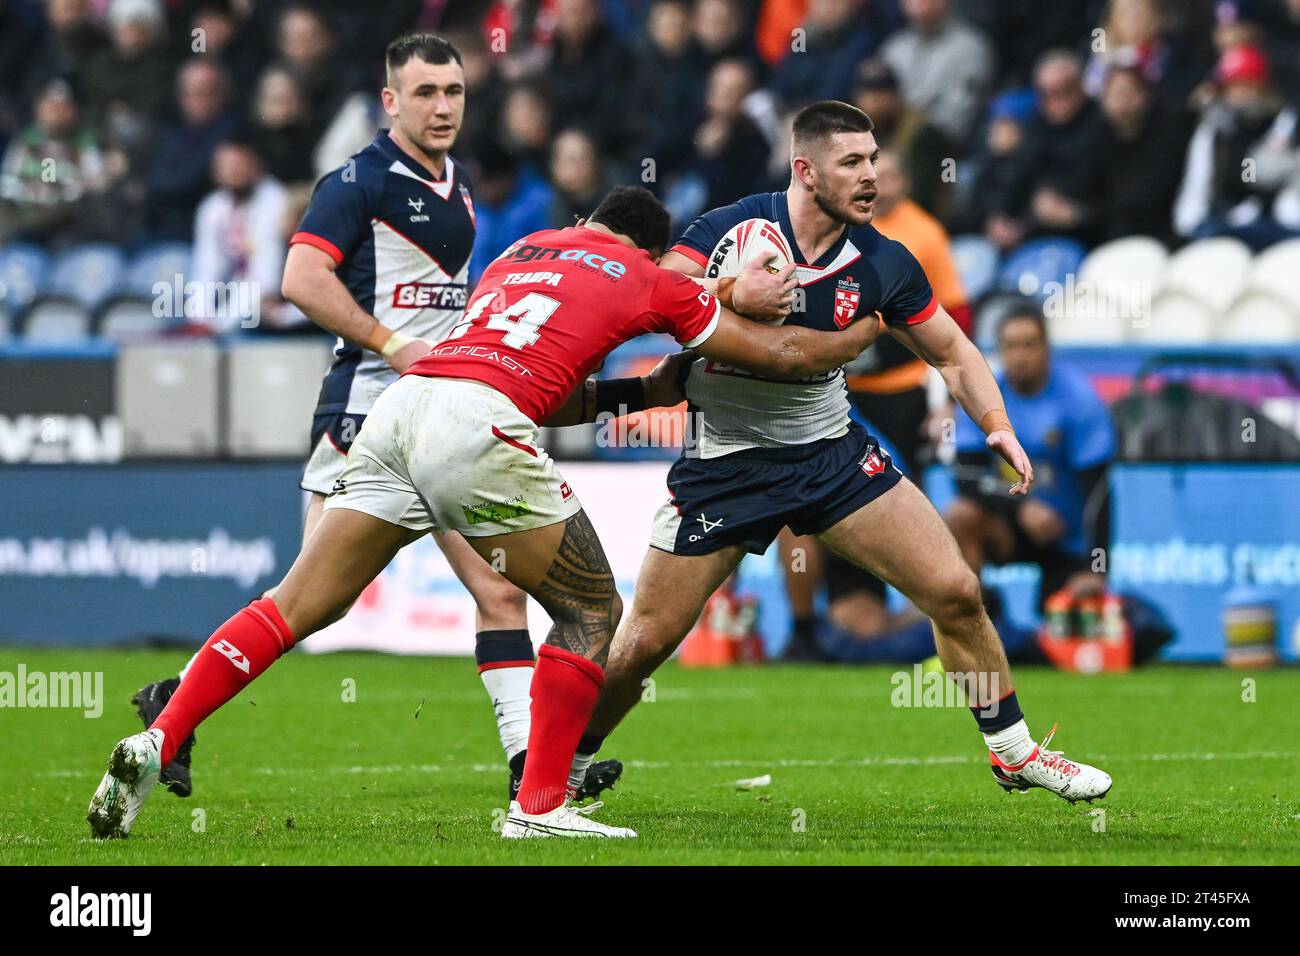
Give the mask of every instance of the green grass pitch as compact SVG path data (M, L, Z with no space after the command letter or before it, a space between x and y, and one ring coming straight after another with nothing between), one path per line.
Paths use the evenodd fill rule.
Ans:
M1099 763L1116 778L1105 801L1072 806L1042 791L1007 796L993 782L972 719L964 709L902 709L890 705L892 668L769 667L690 672L670 665L657 675L654 702L642 703L602 752L628 763L623 781L607 798L599 818L639 829L637 841L502 841L492 829L503 805L506 775L488 702L469 660L402 658L366 654L290 655L201 729L195 755L195 795L186 801L156 789L128 841L94 842L82 817L112 745L138 727L128 700L138 685L176 671L186 655L156 651L60 651L2 648L0 671L104 671L105 713L93 720L74 710L4 709L0 717L0 864L671 864L948 864L1300 864L1300 670L1245 673L1216 668L1155 667L1128 675L1075 676L1034 669L1018 675L1018 692L1036 736L1060 721L1057 743L1067 754ZM740 791L733 781L771 774L770 786ZM1242 700L1245 677L1255 679L1254 702ZM355 702L344 702L347 678L355 682Z

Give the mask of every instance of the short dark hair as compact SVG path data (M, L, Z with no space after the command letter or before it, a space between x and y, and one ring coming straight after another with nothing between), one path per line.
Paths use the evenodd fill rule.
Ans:
M1048 336L1046 324L1042 309L1037 300L1026 298L1013 304L1002 316L997 323L995 337L999 341L1005 329L1011 322L1021 320L1029 320L1036 325L1043 339L1047 341Z
M838 133L857 133L873 131L874 125L869 116L860 109L842 101L828 100L811 104L801 109L796 115L793 123L792 142L797 150L825 139Z
M615 186L608 192L587 219L591 222L597 222L616 232L627 236L633 240L637 247L652 252L663 252L667 247L670 236L670 214L659 199L647 189L639 186Z
M424 32L411 32L398 37L390 42L385 53L386 71L389 77L398 69L413 58L435 65L441 65L453 62L463 66L461 55L455 46L447 39L434 33Z

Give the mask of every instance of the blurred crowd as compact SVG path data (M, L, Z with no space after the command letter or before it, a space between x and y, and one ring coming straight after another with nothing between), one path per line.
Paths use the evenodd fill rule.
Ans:
M1170 242L1231 233L1257 248L1300 232L1300 0L591 0L397 0L362 6L337 0L1 0L0 16L0 235L55 246L103 238L130 246L169 238L201 242L202 206L216 193L251 213L238 221L250 246L281 243L318 177L364 145L384 118L378 102L384 45L406 28L436 29L452 37L464 54L470 104L458 152L475 173L482 234L475 272L510 240L534 228L571 223L613 182L644 182L661 193L679 221L758 189L783 188L788 178L788 120L801 105L823 98L847 99L868 111L897 160L897 189L951 232L980 233L1004 251L1040 233L1070 236L1088 245L1139 232ZM229 216L207 219L231 230Z
M257 282L271 329L310 326L278 293L285 249L317 180L366 145L386 120L379 102L385 45L407 29L437 30L461 49L468 93L465 124L453 156L472 173L478 233L469 279L521 234L574 223L615 183L641 183L661 194L680 228L701 211L789 182L789 125L797 109L829 97L855 103L873 118L881 146L875 225L918 257L944 307L970 333L973 303L950 249L950 234L981 236L998 257L1042 236L1064 237L1086 250L1121 236L1148 235L1168 246L1229 234L1257 250L1300 233L1300 0L391 0L367 5L331 0L0 0L0 246L13 239L57 252L86 243L110 242L131 253L176 241L188 244L189 280ZM1108 532L1099 500L1116 443L1104 405L1089 384L1053 359L1039 302L1029 300L1004 313L994 329L1002 388L1042 477L1037 495L1008 510L1004 474L969 421L957 436L956 490L946 516L972 566L1030 560L1044 570L1039 599L1075 576ZM929 393L927 368L893 340L884 340L847 369L850 397L909 474L920 475L938 423L953 420L953 410ZM822 570L788 580L797 646L811 647L816 586L828 583L828 622L854 660L864 639L888 634L932 651L928 625L893 618L882 584L800 542Z

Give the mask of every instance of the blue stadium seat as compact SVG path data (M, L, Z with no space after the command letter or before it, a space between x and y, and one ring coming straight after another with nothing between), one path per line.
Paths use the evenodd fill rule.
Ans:
M999 275L1000 255L996 247L981 235L969 234L953 237L951 244L952 253L964 289L967 301L973 303L977 302L994 287Z
M1003 263L997 286L1002 291L1043 298L1048 294L1045 288L1050 282L1065 286L1067 276L1077 274L1087 252L1079 242L1063 237L1044 237L1026 242L1011 252Z
M58 255L54 263L50 283L50 293L74 300L93 312L118 291L125 272L125 257L118 247L103 242L74 247Z
M0 303L0 344L12 339L14 322L12 314L7 307Z
M94 328L97 336L119 343L136 341L161 337L175 325L169 316L156 314L151 298L124 295L116 297L104 305L96 317Z
M91 337L91 316L85 306L77 300L62 296L43 296L30 307L22 319L23 337L27 343L52 344L66 344L83 342Z
M13 317L21 314L41 292L45 291L50 271L50 261L46 252L37 246L25 243L11 243L0 247L0 307L5 308Z
M152 298L156 295L153 290L155 283L162 282L167 283L169 287L174 284L176 275L187 276L190 268L191 249L189 244L182 242L161 242L144 247L133 256L128 266L122 291L127 294Z

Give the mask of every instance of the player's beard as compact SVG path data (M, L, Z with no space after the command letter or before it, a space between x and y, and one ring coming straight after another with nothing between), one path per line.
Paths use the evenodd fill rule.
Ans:
M851 210L851 201L838 205L833 198L825 196L820 190L814 190L813 195L814 201L824 214L833 220L849 226L858 226L870 223L875 209L868 211L865 217L859 220L856 213Z

